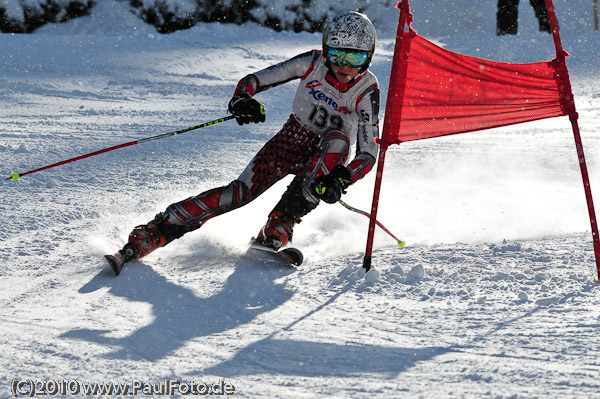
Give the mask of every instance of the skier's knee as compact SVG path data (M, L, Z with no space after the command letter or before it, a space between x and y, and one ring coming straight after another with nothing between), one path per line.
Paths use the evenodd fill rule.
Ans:
M337 155L337 162L335 165L331 165L331 168L344 161L347 156L349 152L350 147L350 143L349 139L347 135L339 131L331 130L326 133L321 139L319 146L319 154L333 155L331 156L332 161Z
M304 173L301 190L304 198L310 203L318 204L319 200L315 195L312 187L316 179L331 172L335 167L346 162L349 153L350 143L349 138L341 132L333 130L326 133L322 138L319 145L319 149L317 153L309 162Z
M213 189L205 192L197 196L170 205L163 214L163 224L167 225L180 226L180 228L174 229L177 234L184 235L180 231L186 232L194 230L198 228L209 219L244 205L251 200L247 186L242 181L234 180L229 185Z

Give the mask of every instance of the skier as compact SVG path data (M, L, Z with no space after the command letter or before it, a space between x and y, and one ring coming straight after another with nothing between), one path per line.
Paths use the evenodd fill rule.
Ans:
M269 215L266 223L259 232L253 243L278 251L290 245L294 226L322 201L336 203L348 187L369 172L375 163L378 149L375 139L378 135L378 118L380 95L377 77L368 70L375 47L376 33L374 26L365 15L355 12L343 12L336 15L325 27L322 38L322 50L313 50L246 76L240 80L228 105L228 109L240 125L265 121L264 107L252 96L293 79L301 79L293 101L292 113L280 131L263 146L236 180L225 186L213 189L171 205L147 224L136 227L129 236L128 243L115 255L105 256L117 274L126 262L146 255L206 223L209 219L247 204L288 174L296 174L294 179ZM355 157L349 162L349 152L355 142Z
M519 0L498 0L497 23L497 28L496 33L498 36L503 35L516 35L518 31L518 10ZM534 10L536 18L538 19L539 27L540 31L551 33L551 29L546 5L544 0L530 0L530 3Z

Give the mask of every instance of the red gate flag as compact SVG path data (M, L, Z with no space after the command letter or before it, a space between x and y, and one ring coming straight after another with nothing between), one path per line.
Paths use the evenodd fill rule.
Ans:
M397 94L404 84L404 96L394 96L385 116L388 123L382 139L390 144L485 129L575 113L573 98L568 84L557 84L557 78L567 75L566 64L557 61L528 64L509 64L490 61L453 53L441 48L419 36L412 29L408 32L402 32L402 51L408 52L405 56L408 60L406 68L401 68L397 86L390 86L389 90Z
M571 121L585 190L592 230L597 269L600 280L600 242L586 164L577 122L578 116L575 108L566 61L567 54L562 48L552 0L546 0L549 17L556 49L556 57L551 61L528 64L513 64L496 62L458 54L446 50L419 36L411 26L413 17L407 0L403 0L396 6L401 10L396 38L382 136L379 141L380 149L366 253L363 265L368 271L370 267L376 216L386 151L390 144L486 129L553 117L567 115Z

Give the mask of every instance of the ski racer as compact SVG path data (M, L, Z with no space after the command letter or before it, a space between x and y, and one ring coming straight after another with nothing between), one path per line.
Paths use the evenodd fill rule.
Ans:
M285 176L293 173L295 177L257 235L254 244L280 250L291 243L294 225L304 216L317 207L320 202L336 203L346 189L370 171L376 162L378 147L374 139L379 134L378 121L380 94L377 77L368 69L375 49L376 31L372 23L365 15L355 12L343 12L336 15L325 27L322 38L322 50L313 50L246 76L240 80L228 105L228 109L240 125L265 121L264 107L252 96L294 79L300 80L293 102L292 113L280 131L262 147L239 177L226 186L215 188L171 205L147 224L138 226L129 235L128 244L108 261L118 275L124 263L146 255L191 231L198 229L211 218L240 207L252 201ZM350 149L355 145L355 156L349 161Z

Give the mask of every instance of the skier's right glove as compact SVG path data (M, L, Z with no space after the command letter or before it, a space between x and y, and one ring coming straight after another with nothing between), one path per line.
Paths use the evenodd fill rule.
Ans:
M351 184L351 178L349 170L345 166L340 164L332 169L329 174L318 177L313 184L313 192L315 196L324 201L331 204L336 202L340 199L342 194L346 192L346 188Z
M246 94L241 94L231 97L233 98L229 101L228 110L234 116L239 125L241 125L252 122L256 123L265 121L265 113L264 106L258 102L258 101Z

